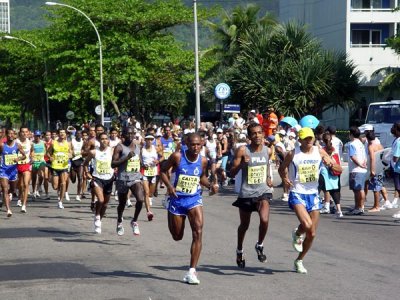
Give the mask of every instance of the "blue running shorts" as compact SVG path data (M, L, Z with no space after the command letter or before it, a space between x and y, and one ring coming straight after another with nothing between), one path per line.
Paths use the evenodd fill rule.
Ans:
M182 197L176 198L170 197L169 199L169 203L168 210L171 214L176 215L182 215L187 216L189 211L194 208L198 206L203 206L202 198L197 195L196 196L188 197Z
M318 194L302 194L290 191L289 195L288 204L291 209L293 210L295 205L301 204L302 205L306 208L307 212L310 212L316 210L320 210L322 207Z

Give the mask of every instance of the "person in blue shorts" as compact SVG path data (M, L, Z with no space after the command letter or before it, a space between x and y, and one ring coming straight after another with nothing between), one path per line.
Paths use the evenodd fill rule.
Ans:
M299 253L294 263L295 271L302 274L307 274L307 270L303 265L303 260L310 248L315 237L320 213L321 205L318 194L318 182L320 173L320 169L324 163L326 167L340 173L342 167L338 164L323 150L314 145L315 138L313 130L307 127L303 127L299 132L299 139L300 147L296 146L294 150L290 151L285 157L279 169L279 173L283 182L290 190L288 203L290 208L293 209L300 223L300 225L292 231L292 244L295 250Z
M192 237L190 267L183 280L189 284L199 284L200 282L197 277L196 268L199 259L202 246L203 213L202 204L202 190L200 185L204 186L211 190L210 194L218 193L218 185L215 181L212 185L208 180L207 171L207 159L200 154L201 146L201 138L199 134L195 133L190 133L187 138L187 150L175 152L161 165L161 178L166 186L169 195L168 216L168 222L169 230L174 240L178 241L183 238L186 217L188 217L192 232ZM175 180L171 184L168 174L171 169L175 174Z

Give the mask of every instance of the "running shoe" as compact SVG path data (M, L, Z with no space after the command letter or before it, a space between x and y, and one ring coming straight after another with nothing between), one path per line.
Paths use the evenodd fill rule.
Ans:
M36 199L37 195L36 196L36 191L32 191L34 192L32 193L33 199Z
M292 244L294 249L298 252L302 252L303 250L303 244L305 236L305 234L301 234L299 237L296 232L299 229L295 228L292 233Z
M133 235L137 236L140 235L140 232L138 223L133 221L133 219L130 224L131 224L132 232L133 230Z
M118 193L116 193L114 197L115 201L118 201L119 200L118 195Z
M132 207L133 205L130 199L128 199L126 204L128 208L129 207Z
M303 261L301 260L295 260L294 263L295 271L298 273L303 274L307 274L307 270L303 265Z
M345 215L363 215L364 213L365 212L361 209L354 209L345 213L347 214Z
M49 194L46 194L46 200L50 200L51 199Z
M94 224L94 232L98 234L101 234L101 222L100 218L95 217Z
M17 202L17 206L20 207L22 207L22 203L21 200L18 200Z
M11 217L12 216L12 212L13 211L9 210L7 212L7 217Z
M147 214L148 221L152 221L154 216L152 212L150 210Z
M26 213L27 212L26 209L26 205L22 205L21 210L22 213Z
M286 193L284 193L281 198L282 201L287 202L288 202L288 194Z
M392 217L396 219L400 219L400 211L396 212L398 213L393 214L393 216Z
M197 273L195 272L187 272L183 279L184 282L192 285L196 285L200 284L200 280L197 277Z
M258 244L257 242L255 245L255 249L257 254L258 260L263 263L267 261L267 258L263 251L264 247L263 246Z
M383 205L381 207L382 210L391 209L393 208L393 206L391 202L389 201L385 201Z
M65 192L65 199L66 201L70 201L70 197L68 193L69 192Z
M118 236L120 236L124 235L124 228L122 224L122 221L121 223L117 223L117 226L116 231Z
M236 261L239 268L245 268L245 264L244 251L242 250L236 250Z
M58 208L60 209L64 209L63 203L60 201L58 203Z
M81 198L78 194L76 197L76 201L79 202L81 202Z
M35 196L36 194L36 198L40 198L40 194L39 191L36 191Z
M399 206L398 202L398 198L394 198L391 204L392 204L392 208L398 208Z
M325 207L325 206L320 210L320 214L329 214L330 212L330 211L329 207Z
M342 218L343 218L343 213L341 211L337 211L339 212L336 212L336 218L339 218L337 219Z

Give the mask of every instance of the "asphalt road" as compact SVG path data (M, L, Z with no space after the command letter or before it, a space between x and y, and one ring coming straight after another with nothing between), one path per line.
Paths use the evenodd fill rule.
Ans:
M28 214L21 214L13 201L14 215L8 220L3 208L0 217L0 299L338 299L399 299L400 263L399 253L400 239L400 223L395 223L391 217L393 210L362 216L348 216L339 220L332 215L323 215L313 247L303 263L310 274L302 275L293 272L293 261L296 255L291 245L291 230L298 225L296 217L287 207L287 203L277 200L272 201L269 232L264 243L268 259L267 264L258 262L254 248L257 237L258 225L257 215L253 215L252 223L245 240L246 269L238 269L235 262L236 234L238 223L238 210L231 205L235 198L231 186L218 195L204 198L205 219L203 249L198 272L201 282L200 286L189 286L181 281L188 267L191 235L188 225L182 242L173 241L168 231L165 211L161 206L161 196L154 200L153 210L155 217L151 223L147 221L145 213L141 214L139 221L141 236L133 236L129 226L133 208L127 209L125 213L125 236L119 237L116 233L116 203L113 199L103 222L102 235L93 234L93 217L89 209L89 200L79 203L75 201L65 202L65 210L58 210L55 193L50 200L37 200L28 204ZM352 194L344 187L342 201L345 208L352 204ZM275 189L275 199L281 195L281 189ZM367 207L371 205L373 195L369 195ZM74 188L70 186L70 194L74 199Z

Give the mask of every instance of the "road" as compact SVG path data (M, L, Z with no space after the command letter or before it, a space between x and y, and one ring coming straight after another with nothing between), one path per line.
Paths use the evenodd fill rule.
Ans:
M218 195L204 198L205 221L203 249L198 272L201 283L198 287L186 285L181 280L188 267L191 233L187 226L183 241L177 242L173 241L168 231L165 211L161 206L161 196L154 200L155 220L147 222L145 213L141 214L139 222L142 235L134 237L128 225L134 208L127 209L125 215L125 236L116 236L116 203L113 199L103 222L102 235L93 234L93 217L89 209L89 200L79 203L75 201L66 202L64 210L58 210L56 197L53 192L51 200L37 200L28 204L28 214L19 213L18 208L14 207L14 215L8 220L3 207L0 217L0 239L1 243L0 262L0 299L267 299L397 299L399 294L400 262L399 256L400 234L400 223L395 223L391 217L393 210L362 216L348 216L339 220L332 215L323 215L313 247L304 262L310 274L302 275L293 272L293 261L296 255L291 245L291 232L298 222L286 203L279 200L272 201L269 232L264 243L268 259L267 263L259 263L253 248L257 238L258 220L254 214L245 242L246 269L238 269L235 262L236 232L238 224L238 211L231 205L235 198L231 186ZM352 194L344 187L342 201L345 208L352 204ZM282 191L276 187L274 197L278 198ZM369 195L367 207L371 205L373 195ZM74 188L70 186L70 194L74 199Z

